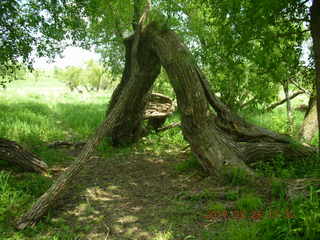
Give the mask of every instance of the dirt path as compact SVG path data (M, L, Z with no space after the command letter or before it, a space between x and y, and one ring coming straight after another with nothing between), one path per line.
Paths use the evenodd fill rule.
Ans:
M178 174L173 165L187 156L182 154L174 153L165 155L160 157L152 154L140 154L118 155L108 159L102 159L96 156L75 181L75 186L67 196L61 202L63 205L55 215L55 219L62 219L72 228L74 232L78 232L81 240L90 239L90 240L111 239L117 240L126 239L170 239L162 237L169 232L172 225L183 235L187 236L197 228L201 226L195 222L190 222L190 226L183 224L179 227L179 222L170 222L170 215L174 213L170 209L174 208L173 203L175 196L184 191L195 189L199 188L199 177L194 177Z

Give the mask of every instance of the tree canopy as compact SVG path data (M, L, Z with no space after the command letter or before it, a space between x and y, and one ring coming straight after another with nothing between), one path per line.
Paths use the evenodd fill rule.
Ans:
M312 88L310 76L305 74L310 71L301 60L303 52L303 43L310 38L309 27L310 18L309 13L309 2L293 0L281 1L249 1L245 0L219 1L213 0L197 1L193 0L181 1L172 1L154 0L149 19L163 22L179 33L197 58L211 81L212 88L220 94L222 100L231 107L235 109L246 106L262 109L277 98L280 85L288 81L295 84L309 83L307 87ZM138 19L147 1L140 0L106 1L95 0L33 1L5 0L0 2L0 25L3 33L1 39L0 50L1 54L0 63L3 69L12 69L19 61L30 66L34 58L38 56L53 56L61 52L64 47L70 44L75 44L84 46L93 46L103 57L105 64L109 65L114 72L120 73L124 65L124 49L123 40L134 32Z

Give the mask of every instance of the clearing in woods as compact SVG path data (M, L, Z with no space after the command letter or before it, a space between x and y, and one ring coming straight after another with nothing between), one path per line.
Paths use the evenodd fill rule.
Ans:
M52 143L59 141L74 143L86 141L103 118L110 93L94 93L87 94L71 93L60 87L58 92L53 90L50 83L41 82L41 90L37 89L37 85L26 82L30 88L23 88L23 83L19 82L0 93L1 105L0 111L3 118L0 130L2 136L18 142L37 154L48 163L50 176L22 172L4 162L0 162L0 239L32 240L59 240L142 239L166 240L199 239L232 239L235 235L242 239L259 235L259 223L266 210L273 207L288 210L289 206L283 183L270 179L270 183L252 184L239 172L235 172L226 183L204 173L185 142L178 127L159 133L153 133L138 143L128 147L114 148L106 141L100 146L85 168L75 180L67 194L58 202L56 207L33 228L18 232L13 227L14 220L26 211L34 201L47 190L56 177L66 169L80 150L81 145L52 147ZM276 169L266 165L264 169L265 173L277 173L280 177L294 175L294 169L290 171L279 165ZM319 173L319 165L309 166L309 175ZM170 124L178 121L178 114L174 113L165 124Z

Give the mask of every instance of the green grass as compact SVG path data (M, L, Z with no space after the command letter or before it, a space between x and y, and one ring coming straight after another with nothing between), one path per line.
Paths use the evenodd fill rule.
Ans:
M228 174L228 188L224 200L218 199L215 193L210 190L215 181L200 189L189 191L182 188L178 196L163 196L171 199L172 205L164 206L166 214L166 222L153 227L154 240L191 239L211 240L216 239L250 239L265 240L269 239L298 240L319 240L320 207L317 189L311 190L310 196L293 201L286 200L286 184L278 178L287 178L320 177L320 164L317 158L295 162L291 162L279 156L272 162L262 164L256 168L263 176L272 177L270 188L265 191L261 190L264 186L255 186L248 184L247 177L244 173L236 169ZM107 102L112 93L86 94L71 93L64 90L61 84L48 79L43 82L15 82L4 91L0 91L0 136L16 141L37 154L51 167L57 165L68 165L73 159L62 151L48 148L49 143L62 140L71 142L84 141L92 134L104 117ZM14 220L28 209L34 200L47 190L52 183L53 179L49 177L31 173L25 173L5 162L0 160L0 239L15 240L70 240L85 236L85 231L69 225L62 219L51 220L50 214L45 218L34 228L18 232L13 227ZM169 155L174 151L179 152L189 144L184 139L179 128L174 128L161 133L152 133L131 147L113 148L106 140L98 149L99 154L106 157L118 154L129 156L131 152L159 155ZM231 220L221 223L214 223L203 218L209 211L223 211L226 210L236 210L248 212L260 211L266 216L258 222L250 219ZM280 107L271 113L250 115L250 120L260 125L285 133L287 129L284 108ZM201 175L201 166L193 154L177 163L172 164L173 171L187 181L195 175ZM295 111L295 134L303 117L303 113ZM179 121L179 114L175 113L167 120L167 124ZM268 218L268 212L279 209L283 212L278 216ZM294 214L295 218L289 219L285 217L285 212L288 208Z
M75 141L86 140L94 131L103 118L107 100L110 96L110 93L102 94L83 94L71 93L63 89L63 85L48 81L41 82L23 81L15 81L5 90L1 90L0 95L0 137L7 138L17 142L38 155L50 166L62 163L65 164L73 160L63 152L48 148L48 144L55 141ZM25 212L32 202L47 190L52 183L52 178L47 177L32 173L24 173L18 168L10 166L7 162L0 160L0 169L5 169L0 171L0 239L16 240L35 239L61 240L74 239L79 235L72 228L67 226L62 222L51 222L50 218L42 220L35 228L17 232L14 228L13 222L15 218Z
M188 159L185 160L176 164L175 167L176 171L181 172L179 173L187 172L191 172L192 170L196 170L201 171L202 169L202 167L196 157L192 154L191 154Z
M235 202L235 206L238 210L247 212L251 212L257 210L262 209L264 205L263 202L263 200L259 197L255 195L251 194L246 194L240 198Z
M244 114L245 118L255 124L272 130L280 133L289 134L295 136L297 136L302 122L303 122L304 117L305 113L300 111L294 110L293 111L294 125L292 131L294 132L290 133L288 131L289 129L287 123L287 117L286 112L285 105L281 105L275 109L271 112L261 113L255 113L253 112ZM293 102L293 108L302 103L299 101L297 102Z

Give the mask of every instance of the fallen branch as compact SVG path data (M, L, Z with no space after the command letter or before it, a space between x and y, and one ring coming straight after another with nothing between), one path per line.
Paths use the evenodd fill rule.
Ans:
M66 148L66 147L68 148L73 147L78 148L79 146L79 148L83 147L86 143L87 142L79 142L75 143L64 141L57 141L55 142L54 142L48 145L49 148Z
M88 141L77 158L66 171L62 173L53 185L36 201L28 212L20 218L17 222L16 228L19 230L25 229L26 227L35 225L38 220L46 213L50 207L52 207L67 189L69 187L72 180L80 171L84 166L86 162L90 160L90 156L94 151L96 147L101 141L110 128L109 126L114 126L114 119L106 119L100 126L97 130L95 135Z
M4 160L14 164L17 165L23 169L27 171L36 172L43 174L43 173L47 173L48 167L46 163L44 162L37 156L33 153L26 150L16 142L1 138L0 139L0 160Z
M282 99L282 100L270 105L266 110L267 112L271 111L275 108L283 104L289 100L291 100L295 98L300 95L305 93L305 91L301 91L303 90L299 91L298 91L294 93L288 98Z
M162 132L167 130L170 129L177 127L180 127L181 126L181 122L177 122L173 123L167 126L157 129L157 132Z

